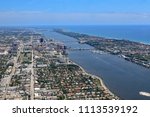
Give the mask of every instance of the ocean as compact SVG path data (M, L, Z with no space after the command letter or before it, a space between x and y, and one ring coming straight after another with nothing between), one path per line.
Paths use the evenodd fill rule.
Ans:
M55 28L61 28L67 31L69 31L81 33L97 36L105 37L115 39L122 39L134 41L139 42L150 44L150 25L92 25L86 26L88 25L84 26L83 25L81 26L75 26L71 25L73 26L52 26Z

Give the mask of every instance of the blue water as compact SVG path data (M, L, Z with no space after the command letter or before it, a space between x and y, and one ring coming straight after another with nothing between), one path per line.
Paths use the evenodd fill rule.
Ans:
M150 84L149 86L150 80L150 69L145 68L141 66L135 64L131 62L129 62L123 59L113 55L107 54L99 54L93 53L90 51L69 51L69 58L75 62L83 67L86 71L90 73L98 76L102 78L107 87L115 94L123 99L146 99L150 100L150 97L147 97L139 95L139 92L142 91L146 92L150 92ZM74 38L70 37L64 35L49 31L44 31L43 34L48 38L52 38L59 41L64 42L65 45L74 48L78 47L83 48L88 48L91 46L84 44L79 44ZM70 43L67 42L70 41Z
M110 26L100 25L102 26L98 25L100 26L52 26L55 28L61 28L67 31L71 31L75 32L88 34L91 35L106 37L110 38L123 39L134 41L141 42L145 43L150 44L150 25L130 25L118 26L120 25L116 26L115 25L113 26L112 26L108 25Z

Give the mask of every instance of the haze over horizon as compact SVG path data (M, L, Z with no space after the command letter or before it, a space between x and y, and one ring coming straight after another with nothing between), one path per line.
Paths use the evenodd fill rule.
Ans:
M47 0L1 0L0 5L0 25L3 26L24 25L149 25L150 23L150 0L100 0Z

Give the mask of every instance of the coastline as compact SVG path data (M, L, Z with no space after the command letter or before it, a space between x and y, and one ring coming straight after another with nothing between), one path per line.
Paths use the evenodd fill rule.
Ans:
M74 38L78 40L78 43L83 43L95 48L96 50L100 50L101 51L106 52L112 55L124 56L126 56L122 58L133 63L144 67L149 69L150 67L150 63L147 61L150 61L149 54L150 48L150 44L145 44L140 42L134 41L123 39L122 40L118 39L107 38L107 37L94 36L87 34L75 32L69 32L65 31L62 29L54 29L53 31L60 34L68 36Z
M113 100L119 100L120 98L110 91L104 83L101 77L99 77L95 75L89 73L85 71L83 67L76 63L70 60L71 63L78 66L82 71L83 73L87 75L93 77L91 78L99 80L99 85L104 88L105 92L113 96L114 97L116 98L112 99Z

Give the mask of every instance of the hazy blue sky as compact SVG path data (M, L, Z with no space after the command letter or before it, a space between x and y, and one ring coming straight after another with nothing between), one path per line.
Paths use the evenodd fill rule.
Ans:
M50 24L57 25L69 24L71 25L76 24L81 25L104 24L150 24L150 0L0 0L0 25L52 25Z

